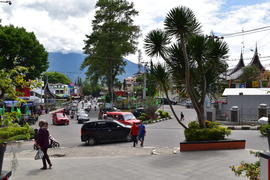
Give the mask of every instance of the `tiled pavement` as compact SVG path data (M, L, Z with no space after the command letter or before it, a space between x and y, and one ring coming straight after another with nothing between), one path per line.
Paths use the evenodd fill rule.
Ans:
M70 157L52 158L53 166L52 170L38 170L41 166L41 161L36 161L27 156L23 157L19 155L18 160L18 165L17 170L12 176L14 180L20 179L21 180L100 180L123 180L121 179L136 180L140 179L147 180L172 180L174 179L183 180L240 180L245 178L236 177L229 168L230 165L237 165L243 160L251 162L257 160L246 150L235 150L213 151L187 152L178 153L174 154L169 151L160 151L160 154L156 155L150 155L151 149L146 148L142 150L135 148L134 151L129 149L130 153L127 153L122 156L118 156L124 148L131 148L129 147L121 147L118 155L108 154L108 156L98 155L93 155L81 157ZM142 152L135 155L133 152L137 150ZM6 158L5 164L8 164L9 159Z

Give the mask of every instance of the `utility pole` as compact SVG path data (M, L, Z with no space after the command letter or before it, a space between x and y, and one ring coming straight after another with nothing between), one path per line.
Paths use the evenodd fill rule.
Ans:
M148 62L141 62L144 63L144 80L143 93L143 99L146 99L146 87L147 83L146 85L147 81L146 83L147 77L147 66Z

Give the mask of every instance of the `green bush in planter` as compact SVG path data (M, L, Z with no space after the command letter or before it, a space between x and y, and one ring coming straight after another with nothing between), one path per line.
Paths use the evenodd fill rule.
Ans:
M19 140L27 140L31 138L31 134L32 135L34 134L34 130L27 124L22 127L17 124L12 124L12 125L5 127L1 127L0 130L0 143L7 142L9 142Z
M270 125L268 124L264 124L266 125L261 125L259 129L261 134L264 136L267 136L267 131L270 131Z
M200 128L199 124L197 121L193 121L189 123L188 128L189 129L185 129L185 137L187 141L196 141L215 140L224 140L226 135L227 136L230 135L231 131L228 129L220 126L216 123L210 122L211 121L206 121L206 128Z
M169 113L161 110L158 111L159 113L160 118L165 118L169 117Z

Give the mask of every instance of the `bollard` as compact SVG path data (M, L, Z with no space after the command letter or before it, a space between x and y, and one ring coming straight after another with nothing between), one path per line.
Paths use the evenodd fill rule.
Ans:
M270 153L268 152L262 152L264 153L260 153L260 179L265 180L270 180Z

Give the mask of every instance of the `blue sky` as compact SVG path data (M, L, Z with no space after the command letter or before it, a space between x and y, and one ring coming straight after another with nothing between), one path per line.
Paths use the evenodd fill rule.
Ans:
M0 12L3 25L12 24L25 27L29 31L34 32L41 43L43 43L47 50L51 52L81 52L85 35L91 33L91 24L95 11L95 6L96 0L18 0L12 0L13 4L9 6L5 4L0 4ZM134 3L135 7L139 12L139 16L135 18L136 24L140 26L142 31L142 36L138 41L139 43L138 48L143 50L143 39L148 32L156 28L163 28L163 20L170 9L182 5L191 8L202 25L204 33L208 35L211 31L223 34L238 32L243 29L247 30L265 26L270 26L270 0L176 0L127 0ZM230 50L229 54L230 58L228 62L232 65L236 64L239 57L242 46L242 42L244 42L244 58L247 58L246 63L248 63L253 54L249 49L254 49L257 41L260 54L262 57L266 56L270 56L270 30L255 34L225 39L229 46ZM137 54L126 56L126 58L134 62L137 62ZM270 66L270 58L263 60L263 64ZM151 60L144 53L143 60ZM152 59L155 61L162 61L158 59Z

